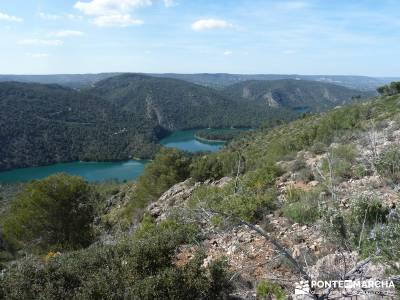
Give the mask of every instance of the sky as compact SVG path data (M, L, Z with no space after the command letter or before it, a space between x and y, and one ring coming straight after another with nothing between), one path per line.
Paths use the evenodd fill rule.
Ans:
M42 74L114 72L183 73L304 74L391 76L400 76L400 0L165 0L0 0L0 74Z

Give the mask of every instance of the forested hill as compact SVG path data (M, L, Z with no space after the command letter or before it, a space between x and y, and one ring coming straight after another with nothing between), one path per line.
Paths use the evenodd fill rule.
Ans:
M236 98L244 98L251 101L252 103L263 104L269 107L304 108L310 111L318 112L342 105L374 96L377 92L368 92L356 90L332 84L313 81L286 79L284 80L260 81L255 80L238 83L227 87L224 91L229 97Z
M283 118L289 119L292 113L279 109L271 109L258 103L251 103L238 99L234 99L215 90L180 80L153 77L136 74L125 74L104 80L96 84L94 88L87 90L86 93L101 97L127 112L135 113L144 116L156 126L160 126L171 131L182 129L205 127L227 127L231 126L244 127L253 127L258 126L270 119Z
M281 109L273 109L230 99L211 89L178 80L155 78L139 75L121 75L98 83L95 88L78 91L57 85L45 85L30 83L4 82L0 84L0 170L80 160L103 161L128 159L132 157L151 158L159 147L158 142L168 131L201 127L257 126L280 119L294 119L295 113Z
M399 78L389 78L361 76L333 75L310 75L288 74L238 74L216 73L181 74L173 73L166 73L162 74L146 74L154 77L171 78L178 79L205 86L221 89L230 85L245 81L254 80L272 80L295 79L307 80L321 82L336 84L342 86L359 90L374 91L380 86L387 84L393 81L399 80ZM79 89L92 86L96 83L104 79L119 75L124 73L101 73L97 74L65 74L43 75L0 75L0 82L7 81L29 82L47 84L59 84L65 86Z
M130 155L147 156L156 150L154 129L144 117L136 114L122 112L110 103L92 95L79 93L73 90L56 85L45 85L10 82L0 83L0 170L19 167L43 165L58 162L81 160L101 160L126 159Z

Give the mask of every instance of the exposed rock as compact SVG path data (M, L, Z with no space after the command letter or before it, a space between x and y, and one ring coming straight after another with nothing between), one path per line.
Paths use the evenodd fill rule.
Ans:
M157 201L150 204L147 208L147 210L150 214L152 216L157 219L157 222L164 220L172 210L183 206L193 193L196 188L202 185L207 185L219 187L221 188L230 182L233 179L229 177L224 177L216 181L207 181L203 183L197 183L193 184L191 179L187 179L186 181L179 183L173 186L163 194L161 196Z

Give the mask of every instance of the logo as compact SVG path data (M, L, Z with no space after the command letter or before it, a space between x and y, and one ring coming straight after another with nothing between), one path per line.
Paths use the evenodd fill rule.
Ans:
M310 294L310 288L308 282L309 281L299 281L301 282L296 282L295 287L295 295L305 295Z

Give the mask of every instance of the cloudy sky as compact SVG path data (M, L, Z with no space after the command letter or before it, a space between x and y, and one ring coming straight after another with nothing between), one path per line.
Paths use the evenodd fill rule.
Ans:
M29 74L109 72L114 71L145 72L168 72L191 73L203 72L309 74L342 74L384 76L400 76L400 0L220 0L79 0L0 0L0 73Z

